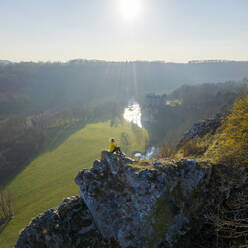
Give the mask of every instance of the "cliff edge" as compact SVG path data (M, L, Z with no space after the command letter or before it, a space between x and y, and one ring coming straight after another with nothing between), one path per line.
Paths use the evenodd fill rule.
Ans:
M75 196L65 199L58 208L49 210L35 218L31 223L21 234L15 248L42 247L176 247L186 240L187 235L193 232L197 233L199 227L195 223L201 223L200 219L204 214L204 205L207 199L207 193L208 185L211 179L212 165L203 162L199 163L193 160L181 160L163 159L145 162L133 160L127 157L103 151L100 161L96 160L90 170L85 169L79 172L75 179L80 188L80 196Z

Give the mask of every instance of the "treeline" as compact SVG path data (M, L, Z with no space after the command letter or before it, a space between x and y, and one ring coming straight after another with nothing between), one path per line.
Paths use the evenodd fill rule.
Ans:
M164 144L172 146L176 145L186 130L193 126L194 123L204 119L213 118L218 113L222 113L228 111L231 107L235 99L247 91L248 80L245 80L241 82L231 82L212 84L204 84L193 86L189 86L185 85L176 90L169 95L168 94L168 99L172 101L176 99L181 103L174 106L167 105L155 108L144 105L142 112L142 117L144 121L144 124L150 134L151 142L153 144Z
M248 76L248 62L207 62L182 64L176 63L152 62L113 62L97 61L75 60L67 63L39 63L27 62L4 64L0 64L0 117L3 118L11 114L36 114L51 108L55 109L69 107L73 107L86 104L96 105L110 100L117 101L120 99L127 99L133 96L137 97L145 93L153 92L166 93L175 89L183 84L194 84L208 82L213 82L231 80L239 80Z

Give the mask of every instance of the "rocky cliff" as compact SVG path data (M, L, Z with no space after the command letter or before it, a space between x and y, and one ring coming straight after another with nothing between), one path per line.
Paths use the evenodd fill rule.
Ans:
M209 134L213 136L221 125L223 120L226 118L226 114L219 113L213 118L200 121L194 124L193 127L187 130L180 141L179 142L177 146L178 149L184 145L186 143L191 140L198 138L202 138L204 135Z
M135 161L125 156L118 155L103 151L101 161L96 160L90 170L81 170L74 180L80 186L80 196L75 196L65 199L58 208L49 210L35 218L31 223L21 234L15 248L42 247L182 247L181 245L192 238L192 233L197 234L202 224L201 219L204 214L204 205L207 200L208 185L211 180L212 166L204 162L198 163L193 160L178 160L164 159L145 162Z

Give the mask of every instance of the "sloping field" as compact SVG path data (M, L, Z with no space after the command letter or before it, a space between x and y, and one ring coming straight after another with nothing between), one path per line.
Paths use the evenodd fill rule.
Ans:
M14 202L16 209L16 214L5 228L0 227L0 248L6 248L13 247L18 237L19 233L30 221L34 217L38 214L50 208L55 207L66 197L78 193L79 189L74 182L74 178L81 169L91 167L94 160L100 158L101 150L107 148L109 137L115 137L118 142L123 131L128 135L129 151L144 151L146 142L148 135L144 129L138 131L139 135L134 134L134 130L130 123L125 122L114 127L110 127L110 122L90 124L72 135L54 150L41 155L34 160L15 178L11 181L7 187L14 196Z

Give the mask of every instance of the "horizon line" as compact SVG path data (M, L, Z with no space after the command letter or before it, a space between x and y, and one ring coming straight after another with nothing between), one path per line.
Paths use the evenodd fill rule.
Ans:
M76 59L62 60L17 60L19 61L14 60L4 59L0 59L0 63L5 62L6 64L11 63L63 63L84 62L100 62L119 63L136 63L140 62L147 63L156 63L175 64L181 64L200 63L215 63L234 62L248 62L248 58L247 60L223 59L197 59L179 62L162 60L112 60L98 59L80 58L74 58Z

